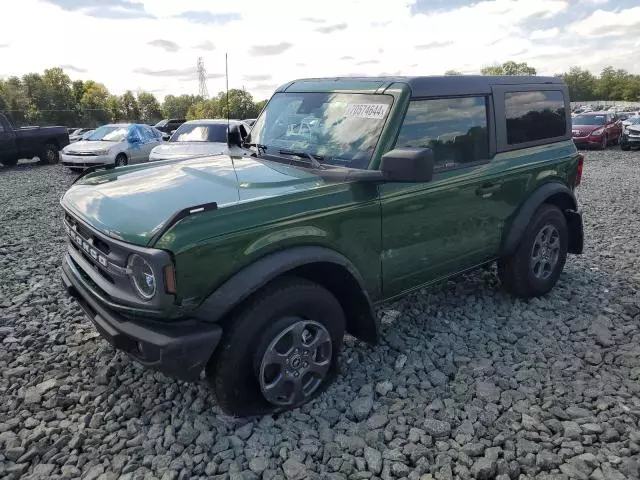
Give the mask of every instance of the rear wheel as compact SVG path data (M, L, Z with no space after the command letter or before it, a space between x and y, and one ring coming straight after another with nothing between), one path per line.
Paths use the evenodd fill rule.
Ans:
M542 204L532 218L517 248L513 254L498 261L498 272L503 288L514 295L525 299L544 295L550 291L556 283L564 267L566 260L568 245L568 230L565 217L561 210L554 205Z
M256 295L238 315L228 321L223 338L207 368L207 373L214 386L220 407L228 413L241 416L266 414L291 409L306 403L323 391L335 375L345 327L345 318L341 306L334 296L321 286L300 278L289 278L280 280Z
M42 151L39 158L42 163L50 164L54 164L58 163L59 159L59 152L58 148L55 144L49 143L43 146Z
M631 148L629 144L621 144L621 149L625 151L629 151Z

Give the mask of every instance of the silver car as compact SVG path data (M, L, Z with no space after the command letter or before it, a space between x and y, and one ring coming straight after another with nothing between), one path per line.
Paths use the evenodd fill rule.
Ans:
M99 127L84 139L76 142L65 147L60 154L61 163L65 166L75 169L101 165L112 165L116 167L148 161L150 152L154 147L163 143L161 133L152 127L143 124L124 123L120 124L110 124Z
M250 129L246 123L237 120L215 119L204 119L185 122L174 132L169 140L163 144L153 148L150 157L150 161L174 159L182 159L191 157L224 153L233 153L239 147L227 147L227 122L232 131L237 129L240 135L240 141L245 139Z

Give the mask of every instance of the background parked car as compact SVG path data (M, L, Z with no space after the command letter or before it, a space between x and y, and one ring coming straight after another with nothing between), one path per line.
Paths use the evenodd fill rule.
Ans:
M98 128L84 139L66 147L62 152L61 156L63 165L76 169L99 165L106 165L121 166L149 161L150 150L163 142L158 130L146 125L140 124L122 123L124 124L109 124Z
M596 147L604 150L608 145L618 143L622 133L622 122L617 119L617 115L613 112L602 112L582 113L572 118L572 132L573 140L576 146Z
M257 119L254 118L250 119L244 119L244 121L247 125L252 126L253 126L256 120Z
M185 123L186 119L177 119L168 119L162 120L155 125L155 129L156 128L161 131L170 135L176 130L184 123Z
M70 143L73 143L83 139L84 135L88 132L92 130L91 128L78 128L73 131L73 132L69 134L69 137Z
M627 119L623 124L623 130L620 142L621 148L623 150L630 150L631 148L635 148L640 147L640 116L634 116Z
M150 156L150 161L184 158L205 155L212 155L222 153L228 150L227 141L227 119L206 119L186 122L178 128L167 142L152 149ZM251 127L242 121L230 120L229 127L231 132L238 132L241 140L245 139Z
M56 163L59 159L59 150L69 144L69 136L66 127L62 126L41 127L32 126L15 129L7 117L0 113L0 163L6 166L14 166L20 158L29 158L38 157L44 163Z

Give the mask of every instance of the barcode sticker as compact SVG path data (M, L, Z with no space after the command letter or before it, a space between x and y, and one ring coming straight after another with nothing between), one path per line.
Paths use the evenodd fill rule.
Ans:
M349 104L345 111L345 117L365 118L372 119L383 119L388 109L388 105L384 104Z

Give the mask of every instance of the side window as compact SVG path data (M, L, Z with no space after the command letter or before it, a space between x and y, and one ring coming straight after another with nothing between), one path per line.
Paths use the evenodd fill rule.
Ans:
M543 91L509 92L505 94L505 104L507 135L507 142L511 145L559 137L564 136L567 130L567 118L564 97L562 91Z
M244 125L240 124L239 127L240 133L242 138L244 139L247 135L248 132L247 131Z
M396 143L396 147L432 148L434 155L436 171L460 166L489 159L486 97L446 98L411 101Z

